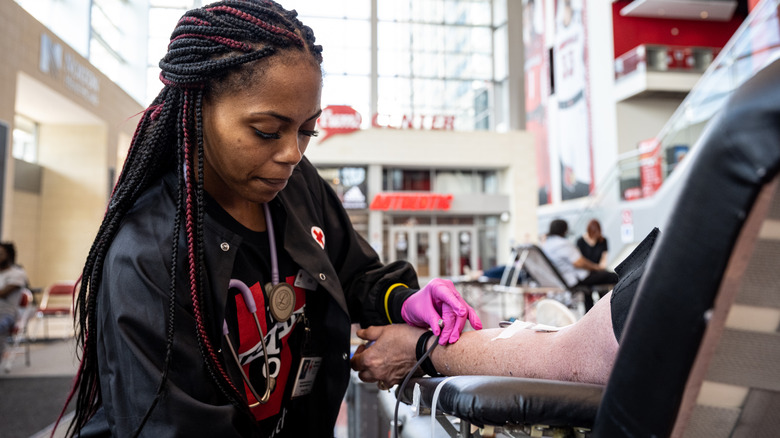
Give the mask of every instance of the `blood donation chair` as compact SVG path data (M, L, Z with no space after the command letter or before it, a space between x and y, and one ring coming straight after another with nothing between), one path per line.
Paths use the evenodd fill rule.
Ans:
M518 292L524 295L525 311L516 317L527 320L536 318L529 314L537 305L537 300L544 299L553 299L563 303L570 307L575 307L572 297L578 294L592 294L597 293L602 296L613 288L614 284L582 285L569 285L556 267L545 254L541 248L534 244L522 244L513 248L510 258L511 262L505 270L499 283L493 289L501 293L509 293ZM522 278L524 275L531 278Z
M644 260L642 268L625 278L637 290L624 327L614 367L606 386L524 378L477 376L413 379L398 396L403 402L436 412L439 420L453 436L499 436L654 437L778 437L780 427L780 186L780 60L776 60L737 89L719 114L707 126L677 183L682 184L672 215Z
M511 286L516 286L520 280L520 273L524 271L531 276L532 280L537 286L561 290L565 290L570 288L559 272L539 247L533 244L525 244L514 247L510 258L512 261L510 267L504 271L500 284Z

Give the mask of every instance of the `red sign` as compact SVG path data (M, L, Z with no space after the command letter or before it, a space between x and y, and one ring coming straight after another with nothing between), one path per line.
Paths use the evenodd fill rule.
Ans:
M660 187L663 181L661 166L661 156L660 154L661 144L659 140L655 138L651 138L640 142L638 147L640 155L640 177L642 193L642 197L648 197L653 195Z
M621 223L624 225L628 225L633 224L632 210L622 210L621 213Z
M642 192L641 188L637 187L633 187L625 189L623 197L626 201L630 201L642 198Z
M405 129L442 130L454 130L454 124L455 116L443 115L431 115L433 116L419 115L414 116L402 115L395 116L387 115L383 115L376 113L372 118L372 126L376 128Z
M343 105L328 105L322 112L318 121L319 128L324 133L320 138L320 143L332 136L338 134L344 134L353 132L359 130L362 122L362 117L356 110L349 106Z
M419 193L379 193L375 197L369 207L371 210L396 211L400 210L413 211L442 210L449 210L453 199L453 195L449 194Z

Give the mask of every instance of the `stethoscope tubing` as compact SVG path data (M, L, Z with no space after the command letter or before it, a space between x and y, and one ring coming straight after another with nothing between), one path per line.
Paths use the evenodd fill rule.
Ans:
M248 310L252 315L260 337L261 346L263 351L266 380L266 390L262 397L257 392L243 368L230 338L227 322L223 320L223 334L227 341L230 352L237 364L243 379L250 391L257 401L257 403L250 404L249 407L254 407L268 402L271 393L275 385L275 378L271 376L270 367L264 335L259 322L256 305L250 289L240 280L230 279L229 288L235 288L239 290L243 298Z
M257 309L255 301L251 291L242 281L235 279L231 279L229 283L229 289L235 288L239 290L247 308L253 317L258 332L260 336L261 346L263 351L266 380L266 390L262 397L257 392L243 368L230 338L227 322L223 319L223 334L227 342L231 354L238 365L239 370L244 381L257 402L249 405L252 408L268 402L277 380L271 376L270 370L270 366L265 338L257 316ZM267 203L263 203L263 207L266 220L266 225L269 241L272 269L272 284L275 285L279 283L279 271L272 217Z

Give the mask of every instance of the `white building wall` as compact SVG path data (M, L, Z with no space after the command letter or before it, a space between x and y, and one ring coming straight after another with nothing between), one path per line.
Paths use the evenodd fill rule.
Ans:
M536 216L537 201L535 164L533 138L529 133L522 131L512 131L504 133L382 129L370 129L333 137L324 142L312 142L305 153L315 166L346 166L353 165L368 166L369 190L367 197L369 201L381 190L381 167L477 169L497 169L500 180L500 194L509 196L508 221L500 225L497 251L499 263L505 263L510 253L510 243L536 241L538 234ZM380 212L369 212L369 242L375 248L381 248L382 222ZM472 214L483 214L476 205Z
M638 142L657 136L679 106L680 100L665 98L644 98L623 101L616 104L618 126L615 130L617 134L619 154L637 150Z
M42 125L40 135L40 163L44 170L42 181L39 239L47 250L36 253L35 277L39 284L47 285L60 280L76 280L80 274L94 236L101 223L105 211L107 179L108 175L105 166L107 152L106 143L107 132L104 126L76 125Z

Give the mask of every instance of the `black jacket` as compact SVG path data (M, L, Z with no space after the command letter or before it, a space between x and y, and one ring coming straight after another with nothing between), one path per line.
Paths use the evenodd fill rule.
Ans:
M312 396L307 418L285 420L308 422L311 436L331 436L340 405L349 380L350 322L358 322L363 326L389 323L384 307L384 295L390 285L401 282L412 289L396 288L391 295L389 310L393 322L401 322L400 309L403 302L419 286L412 266L402 262L383 265L374 251L354 230L339 200L305 157L294 172L287 186L270 204L275 213L285 216L284 248L298 265L319 282L318 291L328 294L325 325L326 350ZM126 436L134 431L152 402L160 381L165 352L173 226L176 202L176 178L172 172L143 194L123 221L106 258L97 309L98 323L96 330L102 403L113 436ZM195 332L195 323L186 275L187 251L183 236L179 242L175 328L172 362L164 394L143 430L143 436L252 436L256 434L253 419L229 403L211 378L202 358ZM206 283L211 313L206 316L205 325L229 375L237 386L243 385L238 368L223 346L222 325L229 281L237 249L242 239L206 215L204 229ZM314 225L325 233L325 248L321 248L311 235Z

